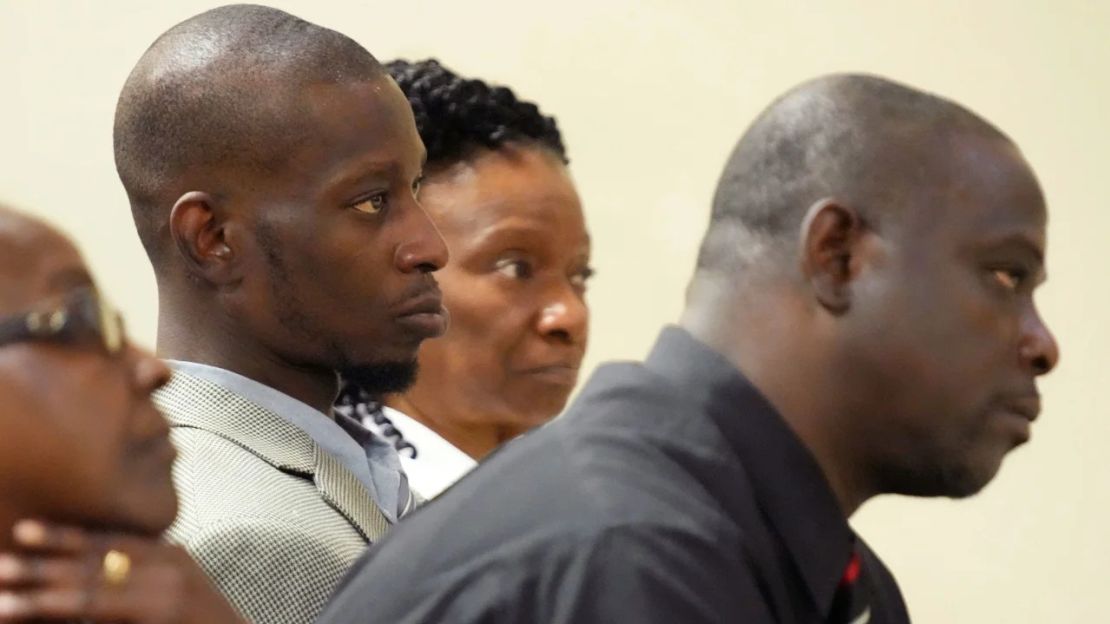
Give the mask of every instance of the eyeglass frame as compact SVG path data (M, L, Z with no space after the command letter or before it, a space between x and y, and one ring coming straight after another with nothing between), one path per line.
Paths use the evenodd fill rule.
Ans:
M126 341L122 319L117 310L93 287L83 287L67 296L60 305L47 309L37 309L11 315L0 320L0 346L27 341L51 341L56 340L68 333L72 334L84 330L94 332L100 340L101 345L109 355L116 355L123 351Z

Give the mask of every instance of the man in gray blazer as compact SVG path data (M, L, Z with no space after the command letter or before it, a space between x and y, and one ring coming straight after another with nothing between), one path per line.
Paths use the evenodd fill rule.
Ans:
M394 450L350 420L330 412L341 375L376 393L397 392L413 381L418 344L445 331L447 318L433 274L447 262L446 245L415 199L425 154L406 98L370 54L346 36L266 7L238 5L209 10L172 28L152 44L129 76L119 99L114 133L117 169L128 194L137 230L155 270L160 298L158 353L174 366L173 380L155 397L171 421L180 459L174 472L182 510L169 538L186 546L241 612L256 623L311 621L349 565L414 503Z

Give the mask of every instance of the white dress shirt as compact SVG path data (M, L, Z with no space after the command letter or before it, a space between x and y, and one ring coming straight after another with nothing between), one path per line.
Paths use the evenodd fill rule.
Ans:
M427 499L433 498L470 471L477 465L477 461L450 443L424 424L399 411L382 405L382 412L393 424L404 439L416 448L416 457L407 448L400 453L401 464L408 478L410 487L416 492ZM381 429L370 416L362 420L365 426L382 435Z

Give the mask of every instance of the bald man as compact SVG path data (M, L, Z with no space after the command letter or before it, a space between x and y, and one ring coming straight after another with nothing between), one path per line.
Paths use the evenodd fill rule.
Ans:
M721 178L680 326L665 329L645 363L610 364L598 370L566 417L506 448L399 529L359 564L322 617L322 622L451 623L897 623L909 621L898 587L888 571L846 521L865 500L882 493L960 497L974 494L994 476L1007 452L1027 441L1040 408L1035 380L1053 368L1058 347L1033 306L1033 290L1043 279L1046 208L1038 183L1014 143L987 122L953 102L875 77L838 74L793 88L764 111L741 138Z
M207 11L170 29L153 43L130 74L119 98L115 127L115 157L140 237L152 262L159 289L158 353L174 367L173 379L154 398L170 419L180 459L174 471L182 510L168 536L188 549L242 613L256 623L311 622L346 568L414 504L394 448L330 409L338 390L337 372L377 394L400 391L413 381L418 344L443 332L447 321L433 273L447 262L446 244L414 198L426 155L405 96L369 52L344 35L265 6L235 5Z

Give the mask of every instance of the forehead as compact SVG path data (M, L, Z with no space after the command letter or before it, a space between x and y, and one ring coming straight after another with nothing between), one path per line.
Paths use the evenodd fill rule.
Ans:
M948 239L957 244L973 244L977 241L986 242L1008 236L1021 236L1043 251L1047 218L1047 210L1041 189L1032 171L1017 148L1012 144L1001 139L967 135L945 138L931 156L939 162L936 168L935 187L930 191L923 192L909 224L909 231L921 233L923 238L939 237Z
M550 229L561 228L586 238L585 224L580 199L567 169L555 156L540 148L506 146L497 150L485 150L470 158L429 176L421 192L421 202L447 237L452 233L476 233L492 227L516 225Z
M292 173L301 173L310 178L309 182L323 185L336 184L366 172L394 172L422 167L424 152L411 109L403 94L390 77L385 76L369 81L308 85L301 93L301 105L298 109L298 125L304 139L297 153L292 156Z
M0 215L0 313L9 313L23 310L40 301L62 295L77 287L91 285L91 279L79 253L72 243L57 231L45 225L21 216Z

